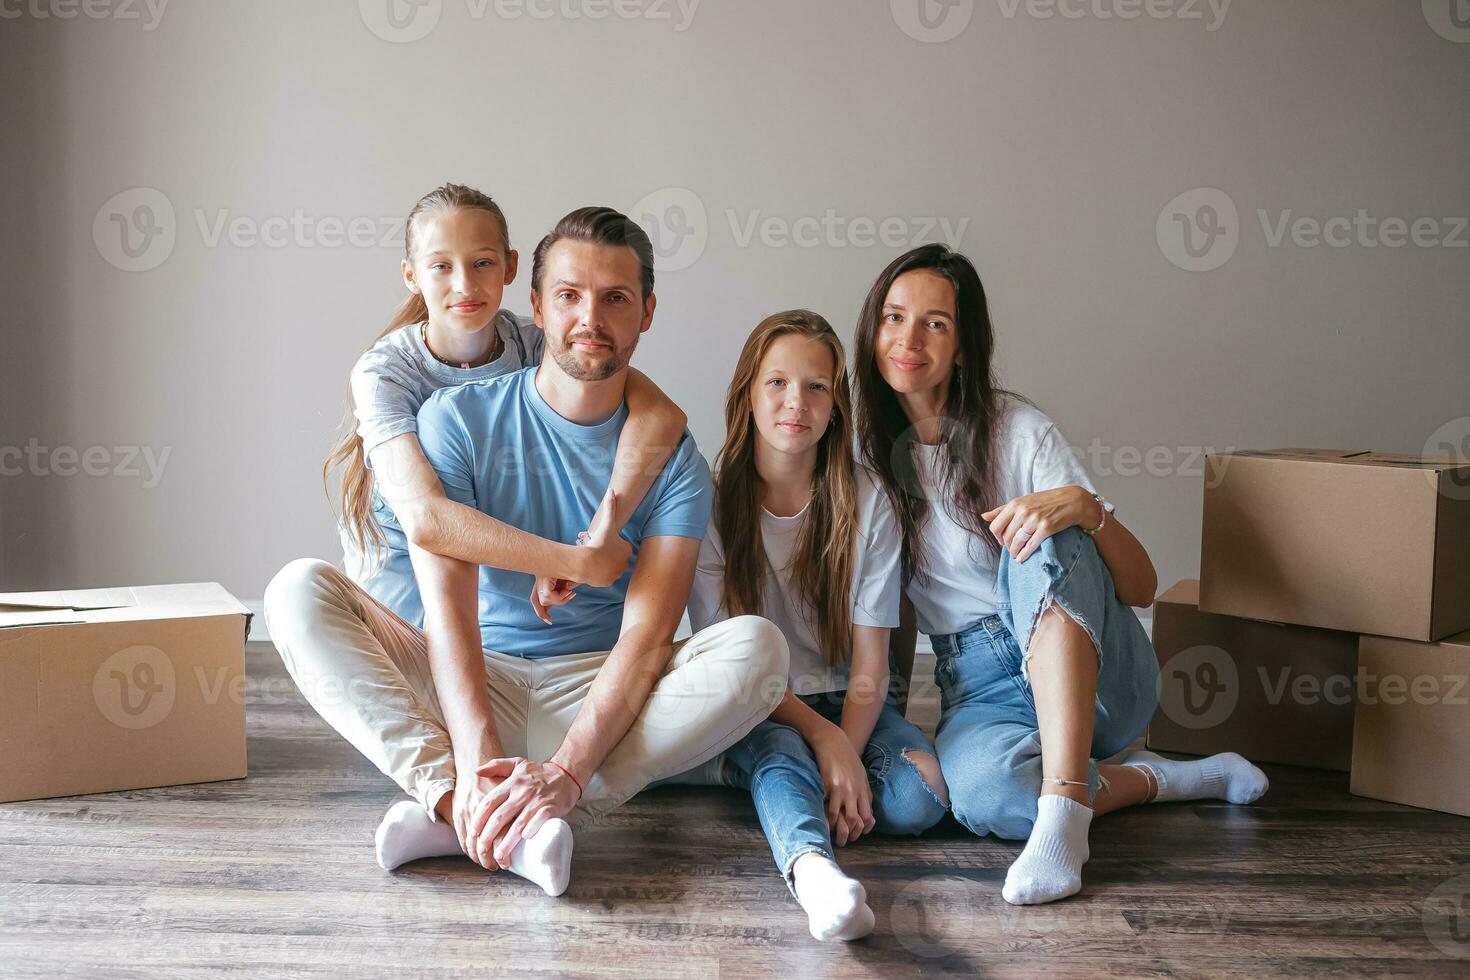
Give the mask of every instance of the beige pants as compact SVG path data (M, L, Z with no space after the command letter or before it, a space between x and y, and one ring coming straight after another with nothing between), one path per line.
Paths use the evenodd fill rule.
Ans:
M424 634L366 593L337 568L321 560L301 559L284 566L266 589L265 614L271 637L295 683L318 713L378 768L430 811L455 784L456 766L428 661ZM583 798L568 819L576 825L617 807L652 782L697 766L733 745L773 711L785 693L788 651L780 630L765 619L745 615L718 624L676 644L673 657L632 726L585 787ZM609 652L576 653L532 661L484 649L483 657L496 730L507 756L544 761L559 747Z

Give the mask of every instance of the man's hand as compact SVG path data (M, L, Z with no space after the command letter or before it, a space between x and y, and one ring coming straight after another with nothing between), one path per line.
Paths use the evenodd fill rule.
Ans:
M508 867L512 852L522 839L534 837L546 820L565 816L574 806L581 795L577 785L566 772L555 764L532 762L523 758L502 758L489 760L477 768L476 775L493 783L493 788L479 800L470 827L482 866Z
M453 793L452 810L453 823L461 848L471 860L487 869L501 869L487 851L482 851L476 844L476 838L471 825L482 808L485 799L501 780L480 776L472 769L458 771Z
M827 815L834 845L841 847L872 831L876 824L872 811L872 795L866 768L847 736L839 727L829 724L810 743L818 762L825 790Z

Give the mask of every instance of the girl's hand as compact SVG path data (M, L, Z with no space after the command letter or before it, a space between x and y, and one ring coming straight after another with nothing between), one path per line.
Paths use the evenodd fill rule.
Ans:
M610 486L589 527L579 542L587 552L582 562L581 581L594 587L608 587L622 577L631 559L632 545L618 533L614 526L617 495Z
M982 514L983 519L990 522L990 530L1014 559L1023 563L1042 542L1057 532L1073 526L1097 527L1099 506L1090 493L1079 486L1070 486L1021 496Z
M500 870L489 848L480 848L477 843L477 834L472 825L477 813L482 811L487 797L500 783L501 779L478 775L473 768L458 770L452 800L452 821L461 848L471 860L489 870Z
M829 724L811 744L819 766L825 789L827 815L834 845L840 847L852 842L873 830L876 822L872 813L872 795L866 768L846 734L837 726Z

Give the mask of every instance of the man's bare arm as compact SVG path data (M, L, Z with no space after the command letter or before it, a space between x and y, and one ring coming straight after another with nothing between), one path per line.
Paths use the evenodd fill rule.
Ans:
M658 535L643 540L626 596L621 635L590 687L588 695L552 760L570 771L583 786L625 736L640 713L672 657L672 641L684 611L692 585L700 544L697 539Z

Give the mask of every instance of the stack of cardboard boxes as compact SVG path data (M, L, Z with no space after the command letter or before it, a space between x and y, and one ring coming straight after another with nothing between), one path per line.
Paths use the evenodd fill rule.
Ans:
M1160 706L1147 733L1149 748L1197 754L1236 751L1252 760L1350 771L1350 789L1355 794L1470 816L1470 770L1462 762L1470 746L1470 467L1455 461L1357 451L1283 449L1214 454L1207 460L1200 580L1181 581L1156 601L1153 631L1162 674Z

